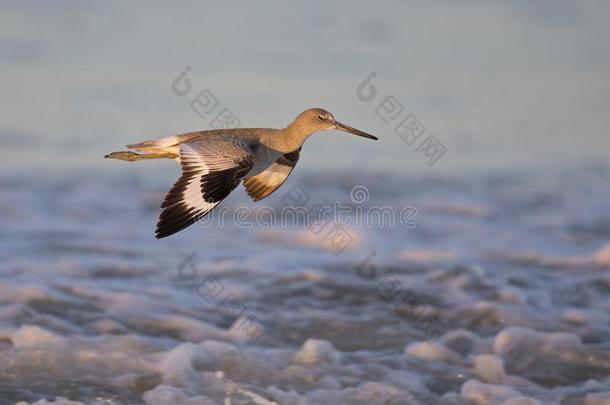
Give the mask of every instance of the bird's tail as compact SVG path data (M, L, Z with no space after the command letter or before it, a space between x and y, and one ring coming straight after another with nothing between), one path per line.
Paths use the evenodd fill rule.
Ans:
M153 153L144 153L142 154L130 151L116 151L118 152L113 152L104 156L106 158L110 158L127 161L135 161L153 159L164 159L162 158L170 159L174 159L179 158L177 154L167 152Z
M125 151L113 152L105 156L105 158L111 158L128 161L133 161L149 159L161 159L163 158L179 160L180 148L181 143L200 135L202 132L193 132L171 136L159 139L146 141L134 144L126 145L130 151Z

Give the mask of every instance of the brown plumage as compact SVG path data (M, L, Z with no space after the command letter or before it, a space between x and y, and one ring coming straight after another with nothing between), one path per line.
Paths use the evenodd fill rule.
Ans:
M212 210L237 187L242 180L248 194L254 201L258 201L270 195L284 183L298 161L301 148L306 139L315 132L336 129L372 139L378 138L336 121L331 113L319 108L312 108L298 115L294 121L285 128L281 129L251 128L201 131L177 135L126 146L130 151L113 152L104 157L130 161L165 158L178 161L182 168L182 175L167 194L161 206L162 210L157 226L156 237L161 238L174 234L193 224Z

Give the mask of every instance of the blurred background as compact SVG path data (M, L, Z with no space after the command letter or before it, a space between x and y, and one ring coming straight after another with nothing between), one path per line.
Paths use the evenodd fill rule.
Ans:
M0 403L73 400L85 403L278 403L282 404L383 403L463 404L520 403L603 404L610 400L610 244L610 135L610 4L602 1L462 1L256 3L184 2L3 2L0 6L0 146ZM102 156L129 143L210 128L219 112L229 109L242 127L284 127L303 109L316 106L330 110L338 120L380 137L376 143L333 131L312 136L304 146L299 164L283 188L259 204L250 203L241 187L222 204L233 210L247 206L253 224L262 207L277 212L291 203L296 186L308 205L350 206L349 222L341 224L350 241L339 249L327 232L316 233L307 226L239 226L230 220L201 224L160 242L152 236L161 200L180 172L176 163L161 160L135 164L105 160ZM359 227L356 217L382 206L397 215L408 207L409 222ZM198 114L190 104L206 89L219 101L211 114ZM417 121L417 136L396 130L409 117Z
M129 141L206 128L210 124L192 111L189 104L196 91L208 89L248 127L283 127L302 110L315 105L329 109L340 119L378 134L383 141L366 145L336 133L313 137L300 164L304 169L353 168L365 146L368 169L394 171L429 170L374 112L386 95L394 95L408 112L412 113L450 150L435 170L510 168L556 164L606 157L608 144L609 65L608 4L592 1L435 2L415 1L371 5L365 2L260 6L187 3L170 7L162 3L101 4L4 2L2 12L2 41L3 147L12 151L2 161L2 169L10 169L27 153L30 167L56 170L60 168L113 169L100 155ZM179 98L171 92L171 81L187 66L192 67L193 96ZM378 99L366 104L356 97L356 87L372 72L377 74ZM70 144L69 154L56 158Z

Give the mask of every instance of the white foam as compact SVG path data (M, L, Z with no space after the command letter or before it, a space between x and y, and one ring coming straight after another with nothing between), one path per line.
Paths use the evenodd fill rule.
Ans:
M190 405L214 405L217 403L207 397L200 395L194 395L189 397L184 390L168 385L159 385L153 389L144 393L143 398L144 402L148 405L175 405L179 404Z
M610 392L602 392L600 393L591 393L587 394L584 403L584 405L610 405Z
M456 353L440 344L439 342L416 342L408 345L405 350L405 354L419 358L434 361L448 362L449 363L458 364L462 363L461 357Z
M448 262L457 260L459 256L457 252L453 250L445 250L423 249L409 249L400 253L400 257L410 261L421 263L425 263Z
M574 348L578 349L582 348L582 343L580 338L577 334L563 332L549 333L545 333L526 328L518 327L510 327L500 332L496 337L493 344L494 353L505 354L514 349L525 348L530 350L535 349L539 350L543 348L547 350L551 350L555 351L564 348Z
M338 390L318 389L308 392L306 396L308 403L317 404L352 404L357 405L391 403L401 403L419 405L420 403L412 394L402 391L391 385L381 383L367 382L354 387L349 387L339 391Z
M602 266L609 266L610 268L610 242L602 247L593 254L593 261L598 264Z
M563 193L540 208L538 199L512 192L495 196L488 214L454 206L421 208L414 229L356 229L356 248L337 254L325 246L324 237L304 228L244 231L232 225L194 229L150 247L157 206L174 177L144 183L143 195L122 178L114 178L105 186L77 183L86 193L32 191L14 204L34 219L0 218L12 238L4 238L0 253L6 260L0 272L0 379L13 399L21 389L29 391L28 400L43 403L76 400L89 404L112 404L115 393L128 393L135 403L195 403L362 404L380 403L413 404L542 404L576 402L588 405L604 404L610 391L608 346L610 305L608 276L601 268L608 264L607 204L599 204L599 213L585 213L574 199L574 211L583 212L584 226L565 209ZM246 310L238 320L221 315L217 305L230 294L238 298ZM196 293L203 278L212 274L221 278L224 289L216 299ZM197 252L198 278L185 281L177 269L192 252ZM442 318L441 337L434 342L423 324L433 316ZM252 329L243 326L250 315L262 320L266 330L260 339L252 339ZM484 206L466 192L454 199L447 190L432 199L454 201ZM391 277L403 294L388 299L379 283ZM502 262L513 251L533 251L529 261ZM360 278L357 269L363 262L375 267L377 278ZM396 197L402 205L412 204L418 189ZM318 194L312 186L311 202L325 200L329 186ZM54 381L78 384L80 391L68 391ZM415 307L402 299L412 292L421 302ZM98 201L109 190L119 199ZM280 193L265 201L281 205ZM425 194L434 194L427 184L419 184ZM419 320L404 315L415 309Z
M158 366L158 370L162 376L163 382L177 386L188 386L193 382L200 381L201 377L194 367L197 362L201 363L209 359L206 353L199 345L191 343L183 343L168 352L164 354L163 358Z
M477 380L471 379L464 383L461 388L461 395L465 398L470 400L477 404L484 405L501 403L512 398L521 397L522 394L511 388L499 385L487 384L481 382Z
M57 397L50 402L45 399L42 399L32 403L29 405L84 405L84 403L76 401L73 401L63 397ZM18 402L14 405L28 405L28 402ZM90 403L93 405L101 404L102 402L95 401Z
M475 373L482 379L487 382L496 383L502 383L502 382L506 375L502 358L498 356L486 354L482 354L474 357L473 361Z
M536 399L528 397L522 396L518 396L520 397L514 397L507 400L502 403L502 405L541 405L544 404L540 401Z
M177 315L169 315L151 320L149 325L162 330L169 330L180 335L181 339L186 341L197 342L203 341L205 339L223 339L227 337L227 332L211 324L190 317Z
M331 365L338 365L341 360L340 354L336 351L331 343L325 340L313 339L308 339L303 345L300 351L295 354L294 359L297 363L307 364L314 363L318 364L323 363Z
M20 348L42 345L59 343L63 341L62 337L52 332L35 325L24 325L12 335L11 339L14 346Z

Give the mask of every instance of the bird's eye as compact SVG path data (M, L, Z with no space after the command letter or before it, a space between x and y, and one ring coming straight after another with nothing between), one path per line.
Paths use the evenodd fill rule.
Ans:
M322 121L326 118L322 115L318 115L317 118L318 120Z

